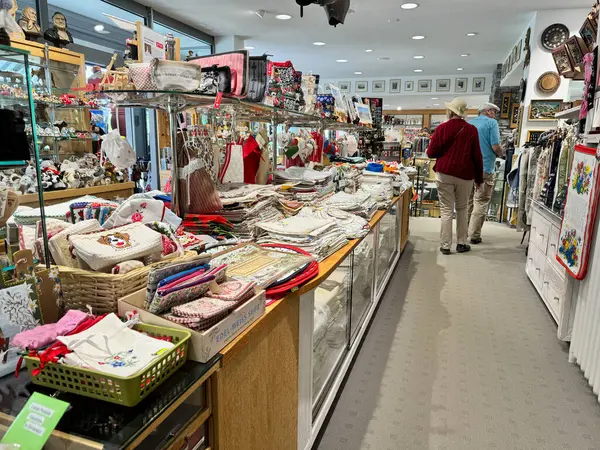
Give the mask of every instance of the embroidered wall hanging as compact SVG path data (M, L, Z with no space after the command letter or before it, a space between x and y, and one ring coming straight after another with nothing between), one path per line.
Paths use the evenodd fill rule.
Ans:
M562 223L556 258L566 269L569 274L576 279L581 280L586 277L589 256L593 235L598 203L598 190L600 189L596 149L578 145L575 150L568 187L564 217Z

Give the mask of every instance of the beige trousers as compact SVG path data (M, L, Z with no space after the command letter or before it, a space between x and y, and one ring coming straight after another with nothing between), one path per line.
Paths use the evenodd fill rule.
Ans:
M452 225L454 212L456 209L457 229L457 242L459 245L466 244L468 228L468 211L469 197L473 187L473 180L465 180L445 174L437 173L436 180L440 205L441 221L441 247L445 249L450 249L452 244Z
M497 174L488 174L484 173L484 182L478 190L473 189L469 202L469 231L468 233L471 239L477 239L481 238L481 233L487 214L492 197Z

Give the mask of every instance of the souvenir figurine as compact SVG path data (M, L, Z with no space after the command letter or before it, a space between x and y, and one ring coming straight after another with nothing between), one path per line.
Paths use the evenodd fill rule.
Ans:
M27 40L36 42L42 37L41 28L37 22L37 14L34 8L30 7L25 7L22 12L21 17L18 22L19 25L23 31Z
M56 12L52 17L53 27L48 29L44 34L44 39L52 43L55 47L62 48L71 43L73 43L73 39L71 34L67 28L67 20L65 16L61 12Z
M17 38L18 39L25 39L25 36L22 30L15 20L14 15L17 7L16 0L0 0L0 29L4 29L11 39Z

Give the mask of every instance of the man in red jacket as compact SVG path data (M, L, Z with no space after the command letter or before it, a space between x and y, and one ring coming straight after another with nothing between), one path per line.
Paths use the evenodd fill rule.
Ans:
M436 180L440 205L441 219L441 253L447 255L451 253L452 237L452 224L454 211L456 210L457 228L457 244L456 251L462 253L470 251L471 247L467 244L468 232L468 209L469 197L473 187L473 180L479 186L483 181L483 161L481 153L477 128L469 124L464 120L467 110L466 100L456 97L451 103L445 103L449 120L438 127L434 133L427 151L428 156L437 160L434 169L436 173Z

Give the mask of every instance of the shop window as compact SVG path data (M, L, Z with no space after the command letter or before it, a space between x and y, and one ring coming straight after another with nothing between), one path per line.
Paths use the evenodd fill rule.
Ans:
M180 54L181 60L185 60L189 57L202 56L210 55L212 52L212 48L210 44L202 40L192 37L172 28L163 25L159 23L154 23L153 29L157 32L165 36L170 33L175 37L180 38Z

